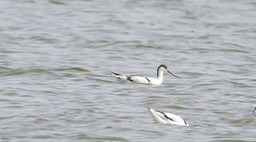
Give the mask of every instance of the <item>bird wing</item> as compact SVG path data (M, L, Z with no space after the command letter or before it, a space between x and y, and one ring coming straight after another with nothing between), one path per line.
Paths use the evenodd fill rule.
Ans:
M155 110L149 107L149 109L148 107L149 111L151 114L154 120L159 123L166 123L180 125L189 126L187 122L177 115L170 113L163 112L158 110Z
M165 113L165 116L169 118L171 121L172 119L173 124L176 123L174 124L181 125L187 125L188 127L188 123L183 119L179 116L171 113Z
M111 72L111 76L112 75L119 79L124 80L128 80L126 79L130 77L128 76L126 76L126 75L113 72Z
M155 122L162 123L167 123L167 122L166 118L165 118L163 113L159 111L157 111L149 107L149 109L148 107L149 111L151 114Z
M150 84L151 81L150 80L148 77L137 76L136 74L136 76L134 75L130 76L127 78L127 79L132 82L144 84Z

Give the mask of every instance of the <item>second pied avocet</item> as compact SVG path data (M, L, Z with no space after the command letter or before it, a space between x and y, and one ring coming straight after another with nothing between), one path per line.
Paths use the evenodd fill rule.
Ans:
M113 72L112 71L112 75L113 75L117 78L122 80L126 80L136 83L150 85L154 86L158 86L162 84L163 80L163 75L164 71L166 71L175 77L180 78L182 78L175 75L168 70L166 65L165 64L161 64L157 69L157 78L147 77L140 76L136 75L126 75Z
M161 123L172 124L176 125L189 126L189 124L183 119L179 116L171 113L168 113L152 109L153 108L148 107L148 109L152 116L155 122Z

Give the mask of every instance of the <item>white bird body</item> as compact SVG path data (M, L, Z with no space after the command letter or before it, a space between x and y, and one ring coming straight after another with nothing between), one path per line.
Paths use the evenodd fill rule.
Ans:
M150 85L154 86L158 86L162 84L163 80L163 75L164 71L166 71L174 76L178 78L181 78L177 76L176 76L173 74L168 70L166 65L162 64L158 67L157 72L157 78L147 77L140 76L136 75L126 75L112 72L112 76L113 75L117 78L122 80L126 80L136 83Z
M179 116L171 113L162 112L162 111L155 110L149 107L148 109L152 116L155 122L159 123L172 124L176 125L189 126L189 124L183 119Z
M132 76L128 79L131 81L135 83L144 84L155 86L158 86L162 84L163 80L163 78L156 78L148 77L136 76Z

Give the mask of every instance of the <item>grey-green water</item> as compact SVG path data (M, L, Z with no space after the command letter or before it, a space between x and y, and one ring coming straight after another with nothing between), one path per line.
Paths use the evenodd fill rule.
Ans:
M166 142L175 141L229 142L256 141L256 121L251 114L252 107L256 102L256 46L256 2L252 0L214 0L210 1L198 0L122 0L118 1L100 0L0 0L0 7L0 97L0 141L6 142L51 141L69 142L74 141L127 141L131 142L152 141ZM172 72L185 79L177 79L165 73L163 86L151 87L129 83L121 83L110 76L110 70L122 73L155 76L157 67L163 63L167 64ZM155 124L147 110L147 106L182 116L190 125L189 127Z

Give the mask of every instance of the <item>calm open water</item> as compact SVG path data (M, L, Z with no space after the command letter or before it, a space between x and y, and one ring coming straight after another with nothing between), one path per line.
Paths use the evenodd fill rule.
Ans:
M251 115L252 105L256 104L256 4L255 0L214 0L210 1L200 0L123 0L116 1L109 0L0 0L0 7L0 97L0 141L7 142L38 142L43 141L78 142L83 141L103 142L108 141L115 142L168 142L172 141L205 142L234 142L256 141L256 119ZM165 73L163 86L152 87L129 83L119 82L110 75L110 71L131 74L137 74L149 76L156 76L156 68L162 63L167 64L170 70L175 74L184 78L180 80ZM182 116L191 126L185 127L170 125L156 124L147 110L147 106Z

